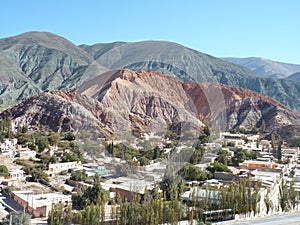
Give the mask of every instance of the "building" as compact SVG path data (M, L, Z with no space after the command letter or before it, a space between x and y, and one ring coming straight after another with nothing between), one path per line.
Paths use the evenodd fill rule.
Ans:
M11 169L8 171L9 175L10 176L5 177L6 179L15 180L20 180L25 179L24 172L23 170L19 169Z
M47 217L52 207L52 204L56 204L61 203L65 205L63 206L66 206L71 203L71 196L66 195L59 193L35 194L31 191L13 191L12 194L12 199L25 209L26 211L34 217Z
M14 138L15 139L4 139L4 141L0 143L0 149L3 151L13 149L15 149L16 145L18 140Z
M22 158L22 159L26 159L35 158L35 157L37 153L37 152L32 150L28 148L18 148L16 151L16 156Z
M246 160L243 162L239 164L240 169L254 170L272 172L277 172L281 174L282 175L287 172L288 167L286 165L274 163L272 160L268 159L266 161L250 160Z
M242 169L243 169L256 170L254 169L261 170L274 169L278 167L278 164L272 162L271 160L267 159L265 160L267 161L250 160L246 160L238 165Z
M73 161L75 162L70 162L58 163L50 164L48 165L48 169L47 173L50 175L55 174L57 174L63 171L67 171L67 170L76 168L81 167L82 167L81 162Z
M136 194L144 195L146 189L147 190L152 190L154 187L154 182L151 182L143 180L126 177L120 177L116 178L110 179L103 183L101 183L101 186L105 189L115 193L117 195L115 196L120 196L123 200L127 199L129 201L133 200Z
M226 132L225 132L221 134L222 144L226 146L230 143L231 143L235 146L244 146L245 144L245 135L243 134L233 134Z

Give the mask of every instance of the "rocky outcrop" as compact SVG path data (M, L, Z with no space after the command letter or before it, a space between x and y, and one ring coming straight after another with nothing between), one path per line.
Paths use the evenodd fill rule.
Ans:
M195 130L200 130L205 123L213 127L226 129L242 127L249 129L259 127L264 119L268 130L272 130L285 125L296 123L300 119L298 115L277 101L249 90L213 83L180 82L173 78L156 73L143 71L137 72L126 69L108 71L91 80L85 82L74 91L69 92L55 91L48 91L29 99L2 113L0 117L11 116L15 124L29 124L34 127L46 126L55 131L63 131L72 130L77 131L86 130L107 135L115 134L135 130L146 132L151 131L156 132L164 130L175 130L179 132Z

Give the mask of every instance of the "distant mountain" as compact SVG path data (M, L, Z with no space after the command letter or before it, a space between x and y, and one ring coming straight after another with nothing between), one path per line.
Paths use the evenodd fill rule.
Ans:
M262 58L255 57L239 58L229 57L225 57L227 58L221 58L226 61L240 65L248 68L251 70L256 74L264 78L283 78L287 77L292 74L298 72L300 72L300 65L296 64L292 64L274 61Z
M74 91L69 92L55 91L48 91L32 97L9 109L0 114L0 118L11 116L16 126L26 124L36 127L46 126L55 131L62 131L75 130L73 131L88 130L97 134L101 133L106 136L113 134L136 130L145 132L167 130L185 131L198 130L204 123L214 126L226 126L226 128L234 128L243 127L249 129L261 126L262 121L266 121L267 130L273 130L285 125L299 123L300 117L277 101L249 90L216 83L209 83L181 82L173 78L156 73L143 71L137 72L126 69L112 70L85 82Z
M144 41L140 42L128 43L121 42L106 44L98 44L90 46L79 46L92 55L95 60L102 65L110 69L123 68L128 68L137 71L142 70L159 72L176 78L182 81L213 82L217 82L232 86L237 86L249 89L276 99L292 109L296 111L300 112L300 84L289 80L273 79L266 79L259 77L253 72L246 68L197 51L172 42L160 41Z
M95 62L93 58L83 50L67 40L52 33L40 32L29 32L13 37L5 38L0 40L0 106L7 106L33 95L49 89L71 89L75 87L84 80L97 75L108 70Z
M286 79L293 80L299 82L300 82L300 72L296 73L295 73L287 77Z

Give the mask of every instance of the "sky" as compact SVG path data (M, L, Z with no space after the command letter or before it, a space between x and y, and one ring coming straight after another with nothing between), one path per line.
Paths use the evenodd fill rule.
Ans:
M117 41L123 41L130 42L146 40L161 40L172 41L208 54L218 57L261 57L277 61L300 64L300 0L294 0L169 0L63 0L12 0L1 2L0 25L0 39L30 31L44 31L51 32L64 37L76 44L86 44L105 43Z

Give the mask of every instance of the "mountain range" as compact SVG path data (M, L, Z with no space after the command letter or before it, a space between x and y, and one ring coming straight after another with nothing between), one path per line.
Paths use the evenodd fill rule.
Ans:
M29 32L13 37L5 38L0 40L0 106L4 108L12 105L28 97L46 90L70 90L77 87L86 80L92 78L109 70L119 68L126 68L134 70L150 70L174 77L179 80L184 81L211 82L217 82L232 86L237 86L252 90L276 99L293 110L300 112L300 83L285 79L261 78L249 69L197 51L172 42L160 41L148 41L128 43L124 42L118 42L105 44L85 45L77 46L64 38L51 33L43 32Z
M300 82L300 72L296 72L298 73L295 73L287 77L287 79L293 80L297 82Z
M58 91L47 91L29 98L0 114L0 118L7 116L11 117L16 126L27 124L33 127L47 127L55 131L87 131L105 136L120 134L135 130L141 132L159 132L167 130L172 130L182 133L186 131L198 131L201 126L208 123L211 127L224 129L239 128L251 129L260 127L264 120L266 127L269 131L288 125L299 123L300 116L277 101L252 91L237 87L232 87L214 82L209 83L183 82L179 81L174 78L154 72L141 71L137 72L127 69L109 71L83 83L76 89L68 92Z
M243 66L248 68L251 70L256 74L264 78L286 78L290 76L295 73L300 72L300 65L296 64L292 64L274 61L258 57L237 58L231 57L225 57L227 58L222 58L223 60Z
M0 39L0 107L5 108L46 90L71 90L76 88L84 82L112 69L126 68L137 71L143 70L156 72L170 76L182 81L209 82L222 83L230 86L245 88L272 97L296 112L300 112L300 83L289 79L262 78L246 67L231 63L172 42L161 41L123 42L117 42L105 44L85 45L77 46L64 38L48 32L29 32L13 37Z

